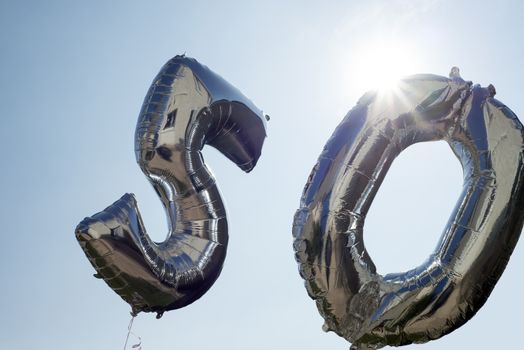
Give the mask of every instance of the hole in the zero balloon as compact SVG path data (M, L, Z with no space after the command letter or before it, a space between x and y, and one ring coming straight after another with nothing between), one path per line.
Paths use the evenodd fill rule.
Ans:
M434 250L462 189L463 179L460 163L445 141L418 143L407 148L394 160L372 204L365 221L364 238L366 248L377 268L377 272L383 275L390 273L406 271L420 265Z
M166 123L164 127L164 130L170 128L174 127L174 125L176 118L177 113L177 109L176 109L167 115L167 119Z

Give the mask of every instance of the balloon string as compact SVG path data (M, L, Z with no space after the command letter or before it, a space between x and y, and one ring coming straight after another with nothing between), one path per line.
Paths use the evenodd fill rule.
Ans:
M130 321L128 326L128 330L124 346L124 350L128 349L127 348L128 341L131 334L136 337L138 338L138 343L133 345L132 344L132 349L141 350L141 338L142 337L138 336L131 331L135 315L132 315L132 317Z

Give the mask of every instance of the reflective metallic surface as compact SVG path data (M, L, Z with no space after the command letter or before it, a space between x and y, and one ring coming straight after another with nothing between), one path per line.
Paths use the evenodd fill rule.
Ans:
M194 301L203 295L219 276L225 258L228 239L226 212L214 178L204 162L201 151L206 144L214 147L246 172L252 171L258 161L266 134L264 115L253 103L223 79L195 60L184 56L176 56L165 64L151 85L138 119L135 137L135 149L137 162L158 194L167 213L169 231L166 241L154 243L147 234L141 219L136 200L132 194L127 194L103 211L83 220L76 228L76 236L81 246L100 277L132 307L133 313L155 311L160 316L165 311L180 308Z
M352 343L352 349L373 349L388 345L401 345L424 342L438 338L456 329L469 320L485 302L503 271L519 237L523 223L524 136L522 125L513 112L493 97L495 89L491 86L483 88L462 80L455 67L448 78L431 75L416 75L402 80L395 92L370 92L364 95L343 120L327 143L305 186L299 209L295 215L293 229L295 254L309 295L314 299L325 321L324 330L335 332ZM404 149L413 143L445 139L462 164L464 175L463 190L435 250L422 265L406 272L380 276L364 246L363 229L366 214L394 158ZM405 225L409 223L397 222L391 225Z

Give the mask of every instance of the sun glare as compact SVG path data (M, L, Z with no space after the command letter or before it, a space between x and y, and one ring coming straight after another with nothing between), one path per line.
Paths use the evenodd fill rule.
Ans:
M404 44L397 42L377 42L358 48L350 55L351 59L351 84L356 84L361 89L369 90L373 89L386 90L392 90L401 78L407 75L419 73L419 65L416 60L416 56L412 50Z

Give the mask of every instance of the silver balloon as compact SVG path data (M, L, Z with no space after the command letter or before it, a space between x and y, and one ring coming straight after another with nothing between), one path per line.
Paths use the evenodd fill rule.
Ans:
M180 308L191 303L203 295L219 276L226 254L228 234L225 208L214 178L204 162L201 151L206 144L214 147L246 172L251 171L257 163L266 134L264 115L253 103L223 79L195 60L184 56L177 56L166 63L152 83L139 116L135 136L135 151L138 164L158 194L167 214L169 231L166 241L154 243L146 233L135 198L132 194L127 194L103 211L83 220L76 228L76 236L85 253L100 277L132 307L132 313L157 311L159 318L164 311Z
M378 91L366 93L343 120L327 143L306 184L293 227L295 254L309 295L314 299L325 321L324 330L333 331L353 343L352 349L374 349L387 345L395 346L426 342L452 332L470 319L486 301L505 267L518 239L523 225L524 200L524 141L523 126L512 111L494 98L495 90L492 86L485 88L463 81L454 67L449 78L432 75L415 75L402 80L397 89L388 93ZM463 190L435 250L422 265L406 272L380 275L364 246L363 229L366 214L393 160L405 148L413 143L445 139L462 164L464 175ZM390 224L407 225L403 221Z

